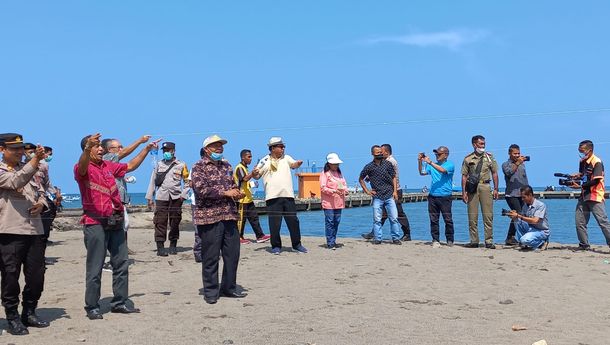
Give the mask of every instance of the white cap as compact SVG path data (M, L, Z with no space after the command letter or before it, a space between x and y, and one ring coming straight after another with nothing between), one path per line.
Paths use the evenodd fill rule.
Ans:
M215 134L206 138L203 142L203 146L204 148L213 143L220 142L224 145L225 144L227 144L227 140L223 139L219 136Z
M327 162L330 164L339 164L343 163L343 162L336 153L329 153L326 158Z
M281 137L272 137L269 139L268 146L269 147L277 145L284 145L284 143Z

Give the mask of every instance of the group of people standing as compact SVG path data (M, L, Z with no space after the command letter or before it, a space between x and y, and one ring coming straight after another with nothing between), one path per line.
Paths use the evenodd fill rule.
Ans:
M520 147L514 143L508 147L508 160L501 165L506 184L505 198L509 208L503 215L511 219L505 242L507 246L521 245L524 250L547 249L550 232L546 205L535 198L533 190L528 181L525 164L531 157L521 155ZM397 162L392 156L392 148L388 143L380 146L374 145L371 149L373 160L361 170L359 181L364 192L372 197L373 219L373 230L361 236L375 244L382 244L381 226L386 218L390 220L391 243L399 245L411 239L408 219L401 206L401 191L398 179L399 171ZM461 170L462 201L467 204L470 242L463 246L469 248L479 248L478 218L479 206L482 212L484 227L484 246L488 249L496 249L493 239L493 201L498 199L499 191L498 165L493 155L485 150L486 142L484 136L476 135L471 140L473 151L463 159ZM581 190L575 214L579 249L588 250L587 224L591 214L595 217L610 247L610 226L605 209L605 187L603 163L593 152L594 144L588 140L580 142L578 149L581 156L578 173L572 174L570 187ZM428 202L432 247L440 248L440 215L445 223L445 234L447 246L454 246L454 228L452 213L454 163L448 160L450 150L443 145L433 150L434 160L422 152L417 157L419 175L431 175ZM336 246L335 239L346 192L328 185L329 174L337 174L333 179L344 182L337 164L341 163L336 154L328 154L324 172L320 177L322 204L325 214L327 246L333 250ZM402 227L402 239L399 231Z
M241 150L239 163L234 169L223 154L226 140L215 134L204 139L199 159L189 172L186 163L175 157L176 143L164 142L161 146L164 158L157 162L151 176L146 198L154 209L155 240L159 256L176 255L183 201L191 195L193 220L196 227L195 258L201 262L205 301L213 305L220 297L241 298L247 295L238 290L236 283L241 244L250 243L244 237L245 221L250 221L258 243L270 241L270 254L279 255L283 249L280 234L282 219L287 223L293 252L308 253L302 242L295 202L292 171L303 164L285 153L286 145L281 137L271 137L267 144L269 152L249 171L253 153L248 149ZM0 247L1 297L11 334L22 335L28 333L27 327L45 327L49 324L37 316L36 308L44 286L45 252L53 209L61 200L59 189L54 189L48 177L48 164L52 157L52 148L25 143L18 133L0 133ZM103 319L100 307L101 272L108 251L113 274L111 312L127 314L140 312L128 300L128 256L130 251L127 245L128 213L127 173L138 168L150 152L158 150L160 139L150 142L150 136L143 136L125 149L117 139L104 139L97 133L81 139L82 153L74 167L74 178L79 186L83 208L82 223L86 250L85 307L87 317L92 320ZM372 160L359 173L359 182L364 192L372 197L373 219L372 231L362 234L377 245L382 243L382 227L386 218L390 223L391 243L398 245L411 240L410 224L402 207L398 165L389 144L371 147ZM527 179L525 164L530 157L522 156L518 145L511 145L508 151L509 159L501 165L506 183L505 197L510 210L505 213L511 220L505 244L532 249L544 248L550 235L546 205L535 198ZM472 137L473 152L463 159L461 171L462 199L468 206L470 242L464 247L479 248L478 219L479 206L483 214L486 248L493 249L493 200L498 198L498 167L494 156L485 150L485 137L479 135ZM579 172L571 175L570 187L581 190L575 216L580 249L588 250L587 223L593 213L610 247L610 223L606 214L604 200L605 192L603 163L593 152L594 144L587 140L579 144ZM440 215L444 220L447 245L452 246L455 240L452 213L454 163L448 160L449 148L441 146L433 150L434 160L422 153L418 153L418 174L432 176L428 199L432 247L440 247ZM323 171L319 177L327 247L333 250L337 248L336 239L348 188L340 167L343 162L337 153L328 153ZM270 235L265 235L259 222L251 190L262 179L269 221ZM20 289L19 278L22 267L25 275L21 315L18 311ZM144 148L127 163L120 162L144 143ZM223 260L222 278L219 282L219 260ZM165 243L169 238L169 249L165 251Z

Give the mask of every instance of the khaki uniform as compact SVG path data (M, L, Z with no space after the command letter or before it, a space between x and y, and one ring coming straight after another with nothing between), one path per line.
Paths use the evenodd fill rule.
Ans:
M172 161L160 160L153 170L146 195L146 200L152 200L154 195L155 201L155 208L153 222L155 226L155 240L158 244L170 239L170 246L176 243L179 238L179 227L182 217L182 208L183 200L188 199L188 195L190 189L188 181L189 177L189 172L186 163L179 160L170 160ZM158 172L160 173L168 171L160 187L155 186L155 178ZM168 237L168 223L170 228Z
M485 234L485 244L493 244L493 198L490 183L492 179L492 173L497 173L498 166L494 158L490 153L486 153L479 155L474 152L465 157L463 161L461 174L466 176L475 172L481 159L483 160L477 192L472 194L468 192L468 201L467 205L468 213L470 242L479 244L478 223L478 208L480 203L483 218Z
M23 298L22 301L24 313L35 310L43 290L45 269L44 259L45 243L42 236L44 232L40 215L32 216L28 209L38 202L46 203L42 189L38 183L34 181L34 176L38 170L30 165L21 163L14 170L3 162L0 162L0 270L2 282L1 291L1 300L6 312L7 320L13 320L19 317L18 308L20 294ZM22 291L19 284L22 267L24 276L25 285Z
M39 170L32 168L31 164L22 164L14 170L8 167L4 162L0 162L0 234L33 235L43 235L44 231L40 215L34 216L30 215L29 208L39 201L46 205L46 201L44 197L44 192L39 184L35 182L33 177Z

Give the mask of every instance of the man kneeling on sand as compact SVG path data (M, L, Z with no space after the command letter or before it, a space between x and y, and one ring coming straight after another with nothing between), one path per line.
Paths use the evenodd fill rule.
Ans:
M524 205L520 213L515 210L511 210L507 215L513 220L517 231L517 239L525 249L532 249L536 250L540 248L545 249L548 244L548 239L550 235L549 223L548 222L546 205L534 197L533 191L531 186L527 185L520 188L521 195Z

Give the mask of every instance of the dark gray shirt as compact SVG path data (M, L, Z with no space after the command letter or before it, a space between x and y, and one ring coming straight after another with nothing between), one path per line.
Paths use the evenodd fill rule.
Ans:
M529 185L524 164L518 165L516 170L513 172L515 165L512 160L508 160L502 164L502 168L505 178L506 185L505 196L510 197L520 197L520 189L521 187Z
M394 190L393 179L396 174L394 167L390 162L385 159L378 165L373 162L368 163L363 169L360 174L360 178L363 179L368 175L371 187L376 193L374 197L383 200L392 199Z

